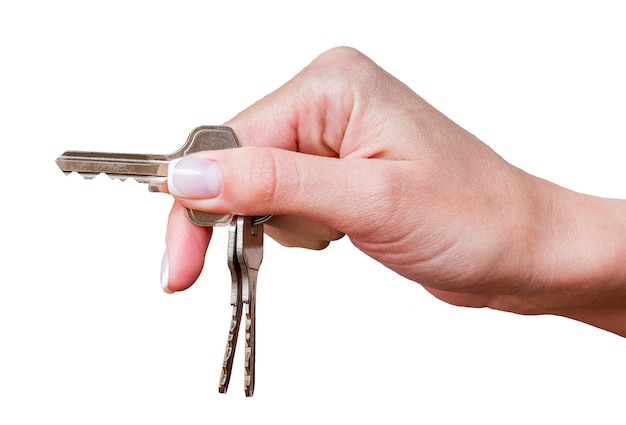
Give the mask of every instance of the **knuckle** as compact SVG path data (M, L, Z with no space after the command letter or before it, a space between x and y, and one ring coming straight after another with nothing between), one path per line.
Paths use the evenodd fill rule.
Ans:
M304 71L308 83L317 88L321 86L333 86L332 82L341 81L349 85L361 85L370 81L375 77L378 68L372 60L358 50L350 47L341 46L333 48L323 53L314 60Z
M316 65L330 65L334 67L338 64L345 66L353 66L358 67L366 62L370 61L368 57L355 48L343 46L339 46L330 49L320 55L313 63Z
M269 206L273 206L277 201L281 192L281 182L285 177L281 171L278 160L274 154L270 150L262 148L249 148L254 150L249 163L247 172L250 178L253 196L249 197L252 203L251 208L263 208Z

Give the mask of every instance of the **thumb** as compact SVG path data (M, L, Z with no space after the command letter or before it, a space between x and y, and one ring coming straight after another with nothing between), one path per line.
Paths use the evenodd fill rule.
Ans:
M367 158L331 158L266 147L245 147L237 149L208 151L175 160L170 163L168 171L168 189L184 207L215 213L232 213L240 215L294 215L303 216L323 223L345 233L351 233L364 223L371 223L392 211L386 211L392 204L395 211L397 206L389 201L401 186L391 169L398 161Z

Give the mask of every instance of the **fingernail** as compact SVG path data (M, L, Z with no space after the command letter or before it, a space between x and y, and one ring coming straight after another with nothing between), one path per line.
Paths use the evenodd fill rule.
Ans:
M168 286L169 276L169 269L168 254L166 249L162 258L161 267L161 285L164 292L171 295L174 291L170 290Z
M221 190L222 182L222 177L219 165L213 161L196 158L177 158L170 162L168 168L168 185L169 193L176 196L191 198L211 198L217 196Z

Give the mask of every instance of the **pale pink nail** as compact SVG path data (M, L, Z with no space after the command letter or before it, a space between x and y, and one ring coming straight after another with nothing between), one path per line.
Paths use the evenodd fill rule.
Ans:
M168 183L169 193L175 196L190 198L212 198L216 196L220 193L222 185L222 177L219 165L213 161L196 158L178 158L170 162L168 168Z
M169 267L168 254L166 249L162 258L161 269L161 282L162 290L166 293L171 294L175 291L170 290L168 286L169 280Z

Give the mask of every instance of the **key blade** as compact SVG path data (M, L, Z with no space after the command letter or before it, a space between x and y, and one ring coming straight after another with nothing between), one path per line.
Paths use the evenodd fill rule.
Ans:
M231 222L229 229L229 236L227 248L228 262L228 266L231 273L231 297L232 313L227 342L222 367L222 369L218 391L225 394L228 388L232 372L234 357L238 340L240 324L242 317L242 271L237 256L237 249L238 217L234 217Z
M237 217L237 230L236 237L237 243L236 256L240 265L242 286L241 294L244 307L245 319L245 334L244 387L246 396L251 397L254 392L255 383L256 333L256 290L258 273L263 257L263 239L264 227L262 223L254 224L253 217Z
M65 174L75 172L87 179L91 179L100 174L104 174L113 179L125 180L131 178L140 183L148 183L150 192L167 192L167 171L169 162L177 158L203 151L237 148L239 144L232 128L221 126L199 126L191 132L185 144L176 151L166 155L110 153L102 152L74 151L67 151L56 159L56 163ZM208 227L226 225L230 222L233 216L232 214L213 214L187 209L188 218L198 226Z
M66 151L56 159L56 163L65 174L75 172L88 179L93 178L102 173L113 179L119 179L123 181L129 178L133 178L140 183L145 183L155 187L160 187L167 176L168 157L163 155L145 155L110 153L98 153L83 151Z

